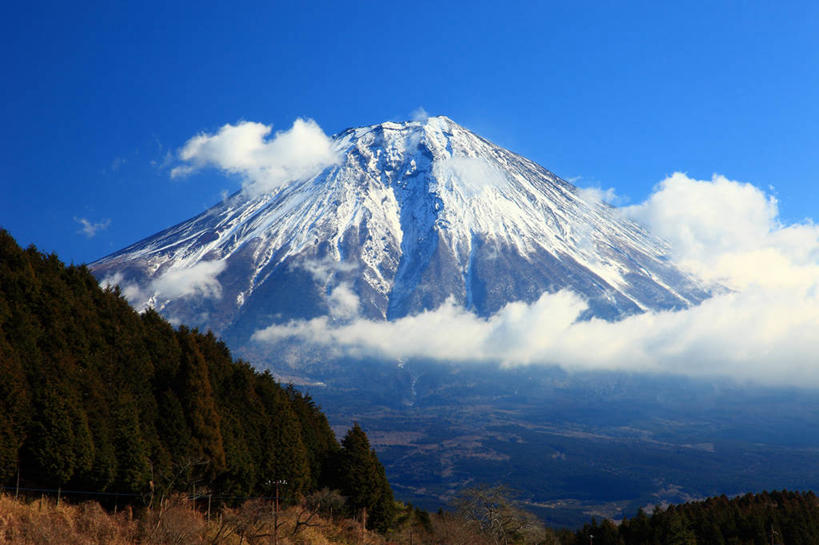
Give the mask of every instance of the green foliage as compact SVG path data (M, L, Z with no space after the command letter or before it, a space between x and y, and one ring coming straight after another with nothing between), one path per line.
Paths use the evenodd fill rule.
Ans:
M337 458L337 469L338 473L336 485L347 498L352 508L361 512L367 519L367 526L383 532L391 526L395 513L394 499L383 468L370 446L369 441L364 432L356 422L342 441L342 446Z
M183 327L179 330L178 334L182 357L180 367L181 399L191 435L193 455L197 458L209 461L211 475L217 474L224 469L225 461L219 414L212 390L208 365L200 351L196 336Z
M114 436L114 450L117 462L116 481L116 489L129 492L139 492L145 490L150 479L150 463L144 437L141 432L137 405L129 394L123 393L118 398L113 414Z
M31 471L38 479L63 487L74 478L90 471L93 463L93 445L90 432L81 410L71 404L65 395L57 390L53 385L46 383L36 397L35 414L28 432L28 438L22 447L26 453L24 469Z
M30 405L28 387L23 371L18 359L13 356L10 347L4 338L0 335L0 482L11 479L16 473L17 467L17 454L24 440L30 411ZM3 315L8 315L7 307L0 302L0 321Z
M339 481L357 508L368 508L372 527L386 529L392 519L392 493L382 468L361 429L356 426L341 449L324 415L308 396L277 383L269 373L259 373L246 363L234 361L227 347L213 335L181 327L175 330L152 309L138 315L121 296L117 288L103 290L85 267L65 266L54 256L19 247L7 232L0 230L0 484L13 484L19 467L23 486L68 487L94 491L142 493L149 498L205 486L216 495L238 497L269 495L275 481L287 481L280 489L283 502L294 502L314 491ZM346 469L338 472L340 459Z
M811 492L794 492L784 491L746 495L731 499L723 496L666 508L657 508L650 516L641 510L632 519L625 519L618 527L607 521L600 525L593 521L576 533L573 539L565 538L564 543L584 544L589 542L589 535L594 535L594 545L651 545L657 543L687 545L703 544L714 545L754 545L768 543L819 543L819 499Z

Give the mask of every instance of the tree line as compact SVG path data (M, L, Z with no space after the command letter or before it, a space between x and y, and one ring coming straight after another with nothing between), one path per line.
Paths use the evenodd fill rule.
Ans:
M711 545L753 545L803 543L819 543L819 500L813 492L801 492L784 490L745 495L733 498L721 496L664 508L656 507L650 515L641 510L634 517L625 519L618 525L608 520L599 523L594 520L572 535L562 536L564 545L583 545L590 543L597 545L651 545L655 544L684 545L706 544Z
M225 344L212 334L173 326L152 309L138 314L115 288L102 289L85 266L66 266L53 254L46 255L33 247L21 249L8 232L0 229L0 484L68 488L104 492L136 493L148 499L198 486L227 499L272 495L278 482L285 503L326 487L341 490L350 509L368 513L368 527L386 530L395 515L392 492L383 469L363 430L356 424L339 444L325 416L310 397L289 386L282 386L267 372L259 372L246 362L234 360Z

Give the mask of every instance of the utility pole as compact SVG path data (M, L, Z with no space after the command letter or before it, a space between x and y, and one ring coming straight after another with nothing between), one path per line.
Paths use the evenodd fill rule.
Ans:
M278 529L278 521L279 499L279 480L276 480L275 485L275 498L274 521L274 545L277 545Z
M278 521L279 501L279 485L287 485L287 480L277 480L270 484L275 484L274 514L274 545L278 545L278 529L279 525Z

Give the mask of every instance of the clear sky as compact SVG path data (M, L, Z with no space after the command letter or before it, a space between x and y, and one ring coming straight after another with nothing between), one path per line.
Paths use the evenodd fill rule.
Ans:
M297 117L313 118L329 135L351 126L409 118L417 108L449 117L489 139L526 156L579 185L611 188L631 202L644 201L654 185L676 170L704 180L716 172L775 192L784 221L819 218L819 3L812 2L470 2L103 2L5 3L0 23L0 113L5 133L0 150L0 224L22 243L58 253L66 262L88 262L188 218L218 201L223 190L237 190L240 182L211 171L171 180L174 153L193 135L246 119L288 129Z

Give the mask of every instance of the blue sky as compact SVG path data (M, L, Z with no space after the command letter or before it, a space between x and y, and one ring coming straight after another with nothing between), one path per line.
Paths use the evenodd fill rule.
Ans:
M220 3L29 3L5 6L0 28L3 83L0 87L0 110L6 135L0 148L0 224L25 245L32 243L71 262L86 263L189 217L219 200L221 191L238 189L240 182L211 171L171 180L173 154L193 135L244 119L288 129L297 117L314 118L327 133L380 121L407 119L418 106L433 114L443 114L497 143L525 155L579 185L612 188L632 202L642 202L655 184L676 170L704 180L716 172L766 189L773 185L785 222L817 217L819 170L819 4L808 2L554 2L469 2L246 2L236 6Z

